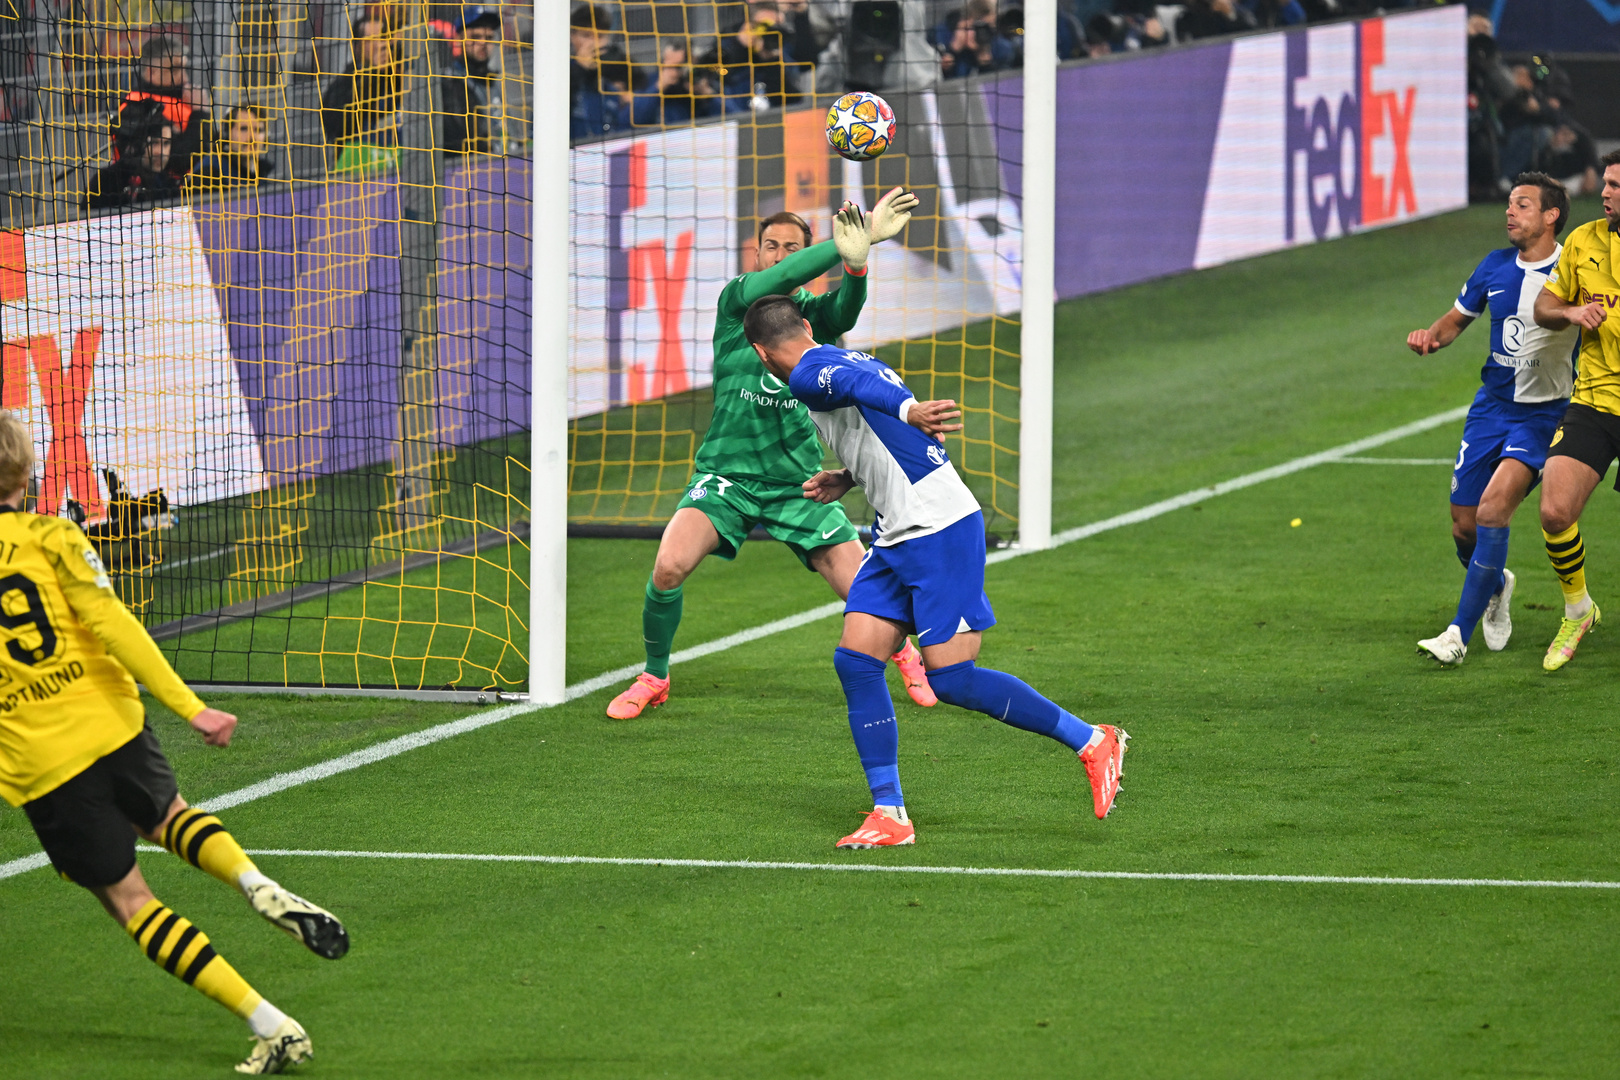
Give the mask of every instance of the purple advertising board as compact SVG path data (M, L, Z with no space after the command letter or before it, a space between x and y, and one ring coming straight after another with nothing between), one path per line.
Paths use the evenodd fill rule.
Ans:
M388 459L398 436L405 340L402 336L400 214L393 182L336 182L294 191L243 193L193 212L213 276L250 419L268 473L284 478L329 474ZM437 421L442 442L463 445L522 430L528 418L528 304L529 162L510 159L451 170L444 182L437 285L439 337Z

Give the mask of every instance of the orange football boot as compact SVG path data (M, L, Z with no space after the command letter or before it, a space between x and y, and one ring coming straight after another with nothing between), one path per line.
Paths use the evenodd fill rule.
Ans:
M915 840L914 824L897 822L880 810L874 809L855 832L839 840L835 846L841 849L867 849L880 846L913 845Z
M1127 733L1111 725L1097 725L1097 730L1104 734L1101 740L1079 752L1078 757L1084 765L1094 796L1094 809L1097 819L1104 819L1111 811L1115 798L1120 790L1123 760L1129 738Z
M908 637L902 649L890 658L901 673L907 693L917 705L924 707L933 707L938 701L928 682L920 652Z
M646 709L664 704L668 699L670 684L669 678L658 678L643 671L628 689L613 699L607 709L607 716L616 719L632 719L637 717Z

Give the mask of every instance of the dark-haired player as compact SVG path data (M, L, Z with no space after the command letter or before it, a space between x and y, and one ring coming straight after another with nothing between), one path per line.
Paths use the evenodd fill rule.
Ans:
M1541 523L1547 551L1561 583L1566 611L1560 627L1545 656L1543 667L1552 672L1571 660L1583 637L1600 622L1600 610L1587 592L1579 519L1589 498L1620 451L1620 284L1614 246L1620 242L1620 151L1611 151L1600 159L1604 169L1601 196L1605 217L1575 228L1534 307L1535 321L1549 330L1580 329L1579 372L1571 402L1553 440L1540 502Z
M742 321L750 304L763 295L793 293L801 303L818 341L834 341L854 327L866 297L866 263L870 244L893 238L906 226L918 199L897 187L881 198L870 215L844 220L832 240L812 245L809 225L787 211L766 218L759 224L755 271L730 281L719 297L713 348L714 412L684 497L665 529L645 593L643 616L646 669L606 710L610 717L627 720L667 701L670 689L669 659L682 612L682 583L710 553L732 560L756 524L789 547L807 568L822 575L840 598L845 597L864 553L856 530L840 505L806 502L801 485L821 468L822 452L813 423L783 384L762 370L744 335ZM934 704L917 650L907 641L894 657L912 697L920 705ZM843 260L843 284L823 295L812 295L805 287Z
M259 871L216 817L186 803L179 794L175 776L144 716L136 679L200 733L209 746L228 746L237 718L204 705L178 676L113 590L97 555L78 526L66 519L21 511L34 460L31 436L15 415L0 412L0 796L23 809L52 864L63 877L91 891L152 962L246 1020L255 1045L237 1072L265 1075L312 1056L311 1040L300 1025L262 997L214 950L207 935L154 897L135 862L137 834L242 892L255 911L323 957L336 959L348 951L348 934L333 915L289 892Z
M898 374L871 355L816 343L793 298L773 295L754 302L745 321L747 335L765 368L810 409L816 427L846 469L820 472L804 483L804 497L829 505L858 484L877 513L873 544L848 593L843 632L833 660L847 700L850 727L875 805L858 830L836 842L841 849L913 844L916 830L905 809L898 770L898 732L883 661L914 631L932 688L940 701L986 714L1006 724L1055 739L1077 753L1088 775L1098 819L1110 813L1118 790L1127 735L1109 725L1090 726L1010 674L976 666L983 631L996 622L984 590L985 536L981 507L953 467L941 443L944 433L961 429L955 401L916 401Z
M1488 308L1491 320L1489 351L1482 369L1482 384L1469 411L1451 481L1451 513L1454 540L1466 573L1455 618L1438 636L1418 641L1418 651L1449 667L1463 661L1476 624L1481 624L1487 648L1499 652L1511 636L1510 604L1516 577L1505 567L1511 517L1539 478L1573 385L1577 330L1548 330L1534 323L1533 308L1562 251L1556 239L1568 218L1569 200L1563 185L1542 173L1519 174L1507 200L1506 231L1511 246L1488 253L1465 283L1451 310L1426 329L1411 332L1406 343L1421 356L1446 346Z

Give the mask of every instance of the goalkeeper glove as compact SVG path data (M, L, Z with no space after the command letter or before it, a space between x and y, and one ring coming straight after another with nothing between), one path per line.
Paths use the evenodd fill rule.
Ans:
M868 227L871 243L878 243L891 239L900 233L910 221L913 211L919 204L920 200L915 194L897 186L884 195L878 202L868 219Z
M858 272L865 269L872 241L866 216L863 210L856 204L846 201L841 209L835 214L833 224L833 236L835 247L847 268Z

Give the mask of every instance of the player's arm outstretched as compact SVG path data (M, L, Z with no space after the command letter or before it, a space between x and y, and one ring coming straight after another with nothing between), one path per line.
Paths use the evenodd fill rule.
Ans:
M1407 346L1419 356L1426 356L1449 345L1474 321L1473 317L1464 314L1454 307L1439 318L1429 328L1412 331L1407 337Z
M906 227L919 200L916 195L896 186L881 198L869 215L856 204L847 200L833 221L833 241L846 268L846 273L839 287L820 296L810 298L800 306L804 316L812 324L814 340L832 342L854 327L867 297L868 288L866 270L871 245L894 238Z
M46 549L63 591L80 622L99 638L110 655L121 663L128 672L164 704L198 731L209 746L228 746L238 720L234 715L207 707L177 675L145 629L115 594L98 558L84 535L74 526L61 532L62 542Z

